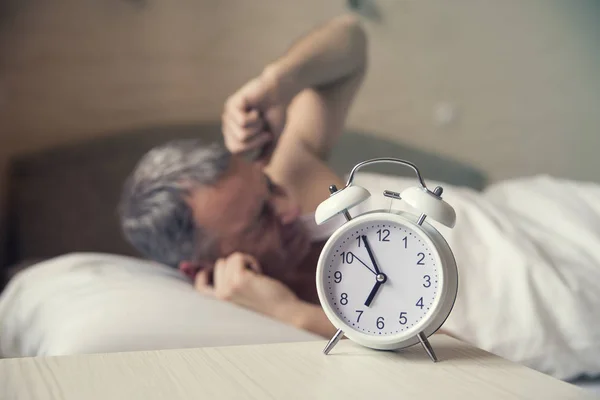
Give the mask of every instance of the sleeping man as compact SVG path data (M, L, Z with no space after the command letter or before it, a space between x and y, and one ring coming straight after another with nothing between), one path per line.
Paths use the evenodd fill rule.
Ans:
M175 141L153 149L140 162L126 186L121 209L124 232L131 243L147 257L178 268L195 281L198 291L230 301L323 335L336 332L317 303L314 277L317 259L324 241L312 241L303 222L303 215L314 211L317 205L328 196L328 185L344 186L342 180L326 166L324 159L342 132L346 115L366 71L366 36L354 18L344 16L333 20L300 40L282 57L265 68L261 75L248 82L227 100L222 117L222 127L226 148L217 144L206 147L195 141Z
M336 333L318 303L315 281L316 262L329 232L318 231L312 215L318 204L329 196L328 185L344 186L344 181L327 167L325 160L343 130L345 119L366 72L367 39L356 19L344 16L332 20L299 40L280 58L266 66L261 74L232 94L226 102L222 116L223 144L203 145L197 140L176 140L153 149L143 157L126 183L120 208L123 229L127 238L145 257L176 268L189 277L201 294L231 302L326 337ZM485 349L564 378L580 370L600 373L600 203L600 190L596 185L537 177L495 184L482 193L446 185L445 198L457 210L457 226L452 230L442 230L456 255L461 283L455 308L442 330Z

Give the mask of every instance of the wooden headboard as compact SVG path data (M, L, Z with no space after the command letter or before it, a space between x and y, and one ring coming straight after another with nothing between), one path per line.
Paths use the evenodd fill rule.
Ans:
M153 146L175 138L199 137L207 141L221 140L219 124L207 124L156 126L98 136L87 140L46 150L21 155L12 159L9 166L8 189L8 265L32 259L42 259L77 251L91 251L130 255L138 255L122 237L116 209L122 186L126 177L143 154ZM380 139L372 134L347 132L329 159L330 165L340 174L348 173L352 166L365 158L391 156L409 159L418 164L426 178L439 180L454 184L470 186L479 189L485 185L485 178L481 173L466 165ZM400 173L404 171L376 165L369 171L387 173Z

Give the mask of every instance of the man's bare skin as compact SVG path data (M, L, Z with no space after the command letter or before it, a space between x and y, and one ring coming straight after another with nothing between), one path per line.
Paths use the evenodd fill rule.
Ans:
M218 237L220 258L215 262L181 262L180 269L195 280L197 289L202 293L235 303L316 333L326 336L336 332L318 304L315 286L315 268L323 243L312 243L299 218L302 214L314 212L319 203L329 196L328 187L332 184L343 185L341 178L328 168L324 160L342 133L347 113L363 79L366 67L366 37L356 19L350 16L342 16L327 23L295 43L284 56L267 66L261 75L247 83L227 100L222 117L223 132L226 146L234 155L228 173L214 186L196 190L188 199L197 223ZM254 151L261 154L258 159L249 161L245 155Z

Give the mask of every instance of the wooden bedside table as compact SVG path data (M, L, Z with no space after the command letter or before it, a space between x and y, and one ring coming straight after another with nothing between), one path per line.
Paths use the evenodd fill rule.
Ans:
M343 339L327 357L321 353L326 341L264 345L122 353L0 360L0 399L75 399L79 400L106 399L170 399L322 399L499 399L584 399L593 397L582 389L519 365L510 362L446 336L436 335L430 338L440 361L434 365L419 345L399 352L386 352L366 349Z

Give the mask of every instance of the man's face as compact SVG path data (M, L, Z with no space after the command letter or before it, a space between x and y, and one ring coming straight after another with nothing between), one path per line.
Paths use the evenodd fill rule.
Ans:
M282 187L273 183L263 171L260 164L248 162L238 156L233 156L229 170L215 186L195 190L190 199L190 204L193 210L196 222L217 239L219 257L224 257L234 252L241 252L254 256L259 262L264 273L275 278L284 279L288 273L293 273L307 254L310 247L310 239L300 219L300 207Z

